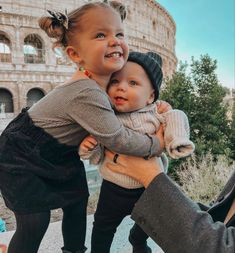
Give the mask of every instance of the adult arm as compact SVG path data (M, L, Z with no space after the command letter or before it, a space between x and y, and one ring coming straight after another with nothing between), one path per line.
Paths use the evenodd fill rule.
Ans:
M198 205L185 196L169 177L162 173L161 173L151 182L137 203L132 213L132 217L141 228L167 253L181 253L185 252L196 253L200 252L207 253L235 253L235 227L227 227L222 223L213 221L211 216L206 212L201 210Z
M131 157L120 155L117 160L117 164L110 163L106 166L113 171L130 176L141 182L147 188L136 204L131 216L136 222L152 239L156 241L163 250L168 253L197 253L201 252L206 253L234 253L235 249L235 227L226 227L222 222L214 222L211 216L206 212L201 210L199 206L182 193L182 192L168 176L161 172L160 167L156 165L153 158L147 161L141 158ZM234 186L235 172L225 187L227 193L233 184ZM106 151L106 155L109 159L113 159L114 154L110 151Z

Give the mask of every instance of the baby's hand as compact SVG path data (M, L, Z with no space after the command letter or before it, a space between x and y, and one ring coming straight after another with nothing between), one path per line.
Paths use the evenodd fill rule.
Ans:
M85 153L89 151L91 151L97 146L97 142L94 137L90 135L91 136L86 137L81 143L79 149L79 153Z
M157 103L157 111L159 114L164 113L168 111L172 110L172 109L171 105L167 102L162 100L158 100Z

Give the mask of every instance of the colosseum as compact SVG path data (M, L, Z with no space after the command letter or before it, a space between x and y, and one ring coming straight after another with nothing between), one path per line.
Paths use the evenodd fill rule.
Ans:
M0 120L2 123L11 119L24 107L31 106L56 86L67 80L76 67L67 60L59 50L53 51L51 42L43 31L38 26L38 18L46 14L48 9L64 12L65 8L69 11L83 4L88 1L82 0L69 0L65 1L57 0L19 0L15 1L11 0L2 0L0 4ZM163 59L163 71L165 76L171 77L176 68L177 60L175 53L175 40L176 26L173 19L166 9L154 0L128 0L130 1L119 0L127 6L126 32L128 35L128 42L131 50L135 50L145 52L151 50L159 53Z

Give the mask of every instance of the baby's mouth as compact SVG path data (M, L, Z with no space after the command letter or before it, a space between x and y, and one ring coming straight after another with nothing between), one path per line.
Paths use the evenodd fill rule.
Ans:
M123 97L118 96L113 99L117 102L126 101L127 101L127 99Z

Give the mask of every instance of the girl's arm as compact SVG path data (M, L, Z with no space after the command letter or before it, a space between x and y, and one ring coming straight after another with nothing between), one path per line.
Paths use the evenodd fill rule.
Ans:
M149 157L161 154L164 146L163 142L160 143L159 139L155 136L144 135L124 127L117 118L112 108L106 93L97 87L98 88L88 88L83 90L72 102L67 110L72 119L77 122L99 142L112 151L125 154L145 157Z
M102 144L98 144L94 138L95 137L89 136L82 141L82 142L79 147L79 155L82 160L89 160L89 163L93 165L97 165L103 161L104 157L104 150L103 146L100 145Z

